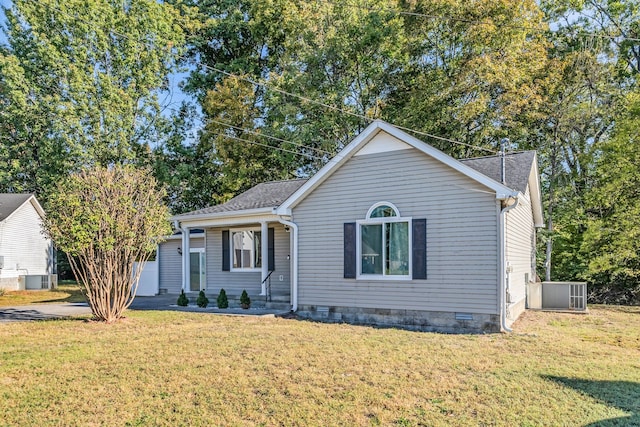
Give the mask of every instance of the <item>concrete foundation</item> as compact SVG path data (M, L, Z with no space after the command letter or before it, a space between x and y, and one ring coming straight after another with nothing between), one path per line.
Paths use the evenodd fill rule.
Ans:
M431 311L389 309L362 308L331 306L299 305L297 315L302 317L325 322L341 322L362 325L369 325L381 327L394 327L411 330L452 333L486 333L499 332L499 316L491 314L441 312Z

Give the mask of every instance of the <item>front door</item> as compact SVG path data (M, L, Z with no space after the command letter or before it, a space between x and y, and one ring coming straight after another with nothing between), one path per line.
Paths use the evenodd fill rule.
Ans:
M203 289L205 289L206 285L205 262L205 254L204 249L199 248L191 249L190 256L190 292L197 292Z

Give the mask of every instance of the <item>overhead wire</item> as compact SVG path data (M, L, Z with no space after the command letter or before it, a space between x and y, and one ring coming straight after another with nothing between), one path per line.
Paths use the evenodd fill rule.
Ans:
M246 128L235 126L231 124L214 119L208 117L207 121L238 130L252 134L257 135L255 136L263 137L277 141L290 144L318 152L332 156L334 154L329 151L314 147L308 146L304 144L272 136L265 134Z
M319 101L301 95L286 91L278 87L246 77L241 76L198 61L192 61L192 59L183 55L176 55L176 57L187 62L191 61L196 65L208 70L220 73L229 77L237 78L248 82L254 85L263 87L269 90L299 99L303 101L318 105L337 112L362 119L370 123L376 119ZM420 135L442 141L496 154L498 151L466 143L410 128L392 124L394 126L400 129ZM146 41L135 39L110 28L109 33L116 36L138 43L146 47L150 47ZM82 18L72 16L56 7L44 2L45 6L67 16L73 19L78 19L88 24L91 24ZM42 4L36 0L29 0L32 2ZM305 148L314 149L310 146L303 145Z
M199 67L231 77L246 81L254 85L263 87L266 89L332 110L344 114L359 118L368 122L376 120L363 114L351 111L304 96L287 91L268 83L259 81L243 76L212 66L182 55L175 56L183 61L190 61ZM431 19L439 19L469 23L495 25L495 23L487 21L451 17L439 15L435 15L391 9L377 9L351 4L351 6L371 11L394 13L400 15L420 17ZM459 145L478 150L489 152L494 154L498 152L488 148L466 143L426 132L398 125L393 126L408 132L449 143ZM503 24L498 27L515 28L533 31L548 31L548 29L533 27L520 26L511 24ZM113 30L108 30L112 34L136 42L148 47L147 42L140 40L134 40L127 35ZM73 17L58 8L56 8L49 4L44 3L45 6L55 9L56 11L74 19L80 19L87 23L87 21L77 17ZM285 142L312 150L316 150L316 148L302 144L287 141ZM624 40L639 41L639 38L623 37ZM595 35L607 38L620 38L617 36ZM259 136L270 137L267 135L263 134L259 134ZM242 129L248 132L252 132L248 129ZM38 0L30 0L34 3Z

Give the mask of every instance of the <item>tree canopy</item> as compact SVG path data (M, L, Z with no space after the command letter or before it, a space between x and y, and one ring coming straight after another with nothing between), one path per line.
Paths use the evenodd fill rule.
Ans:
M160 97L167 88L169 72L176 69L178 57L184 50L185 32L189 22L175 7L152 0L92 0L88 1L72 0L61 2L54 0L14 0L11 8L5 10L8 45L0 49L0 181L2 191L30 191L48 195L58 180L84 166L131 162L145 163L150 158L150 146L161 140L164 121Z

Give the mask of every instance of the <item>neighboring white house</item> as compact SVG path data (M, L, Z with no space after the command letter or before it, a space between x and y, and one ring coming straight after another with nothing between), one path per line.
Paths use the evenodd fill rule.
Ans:
M459 161L383 121L375 121L310 179L261 183L226 203L173 217L183 234L180 240L173 240L161 247L160 261L164 254L174 259L169 271L160 270L168 293L206 289L214 296L221 287L233 295L246 288L253 296L274 293L288 296L293 312L315 319L443 331L505 331L525 309L528 282L535 280L535 228L543 225L538 169L535 151L517 153ZM186 238L193 229L205 230L198 239ZM501 178L502 162L506 174Z
M40 289L48 289L57 285L57 276L55 272L55 256L53 244L42 232L42 223L45 213L33 194L18 194L0 193L0 287L9 290Z

